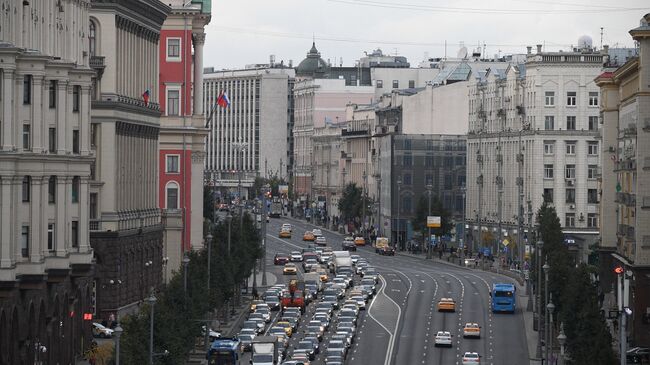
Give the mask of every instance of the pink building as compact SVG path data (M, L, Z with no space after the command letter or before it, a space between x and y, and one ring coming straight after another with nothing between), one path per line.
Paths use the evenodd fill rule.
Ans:
M204 28L211 20L211 0L167 0L173 9L162 26L159 45L160 67L160 82L158 86L162 116L160 120L159 159L159 199L164 228L165 281L169 278L172 271L179 270L183 254L188 250L202 247L203 191L204 141L207 131L204 127L203 88L203 48L205 37Z

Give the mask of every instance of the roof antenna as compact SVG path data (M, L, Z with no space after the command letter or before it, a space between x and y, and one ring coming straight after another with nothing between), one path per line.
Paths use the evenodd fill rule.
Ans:
M599 29L601 30L600 35L600 49L604 48L603 47L603 34L604 28L602 27Z

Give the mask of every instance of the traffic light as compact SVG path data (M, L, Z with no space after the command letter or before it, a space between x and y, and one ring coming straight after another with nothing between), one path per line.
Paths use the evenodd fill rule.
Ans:
M83 316L83 320L85 321L89 321L93 320L93 314L91 313L84 313Z
M624 268L622 266L618 266L614 268L614 273L618 274L619 275L623 274L624 272Z

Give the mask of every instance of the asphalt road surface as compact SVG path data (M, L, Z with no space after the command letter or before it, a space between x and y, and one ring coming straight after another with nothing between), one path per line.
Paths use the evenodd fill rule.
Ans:
M481 364L496 365L521 365L529 363L522 311L523 305L519 302L516 314L492 314L489 305L490 300L489 291L494 282L512 282L509 278L492 273L472 270L452 265L403 256L380 256L369 246L359 247L356 253L368 260L380 273L377 294L367 305L367 310L361 311L358 319L356 339L346 358L346 364L432 364L453 365L462 363L462 355L467 351L478 352L481 356ZM284 217L272 218L267 226L267 272L274 273L280 283L287 283L293 276L282 276L282 266L273 266L273 257L276 252L288 253L308 246L302 239L303 233L316 227L305 222ZM453 346L449 348L434 347L434 339L436 332L441 330L448 331L453 335ZM481 327L481 339L463 339L462 328L466 322L477 322ZM437 312L437 302L444 297L452 297L456 302L456 313ZM340 250L343 236L326 230L322 230L329 246L334 250ZM278 234L282 223L290 223L293 227L292 239L279 239ZM304 333L301 326L297 334L291 338L288 354ZM302 319L310 319L313 312L312 304ZM321 351L327 343L330 334L327 333L321 344ZM320 354L312 364L324 364ZM241 362L246 365L250 357L245 355ZM302 327L308 321L302 320Z

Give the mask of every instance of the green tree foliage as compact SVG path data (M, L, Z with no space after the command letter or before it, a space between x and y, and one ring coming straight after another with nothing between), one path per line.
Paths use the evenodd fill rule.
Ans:
M359 217L361 216L362 204L362 190L353 183L349 183L351 184L346 185L341 198L338 203L338 207L341 214L341 217L345 223L353 222Z
M444 209L443 205L436 195L431 195L431 216L441 216L441 228L432 228L432 234L439 236L446 235L450 233L453 227L450 212ZM417 204L415 217L412 222L414 230L422 233L424 237L428 237L428 229L426 225L427 221L427 217L429 214L429 198L427 192L421 196Z
M261 257L260 236L250 216L246 214L243 218L243 231L240 240L238 216L234 217L231 224L231 256L227 253L228 222L219 222L212 228L211 265L210 269L211 277L209 290L207 290L207 249L187 252L190 262L187 268L187 296L184 290L185 275L182 269L175 273L167 286L156 294L157 301L154 307L154 352L170 351L168 356L156 358L156 364L183 364L189 352L193 348L196 338L201 336L203 323L196 319L206 318L208 313L222 307L233 296L235 284L242 282L251 275L255 260ZM122 359L124 364L144 364L148 362L150 311L150 306L143 301L140 312L122 318L124 333L121 339L122 349Z

